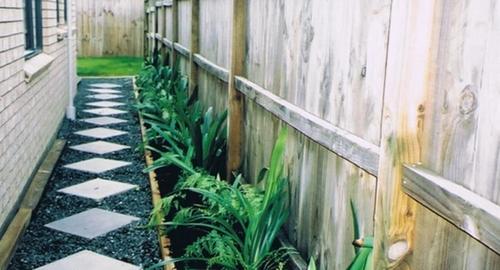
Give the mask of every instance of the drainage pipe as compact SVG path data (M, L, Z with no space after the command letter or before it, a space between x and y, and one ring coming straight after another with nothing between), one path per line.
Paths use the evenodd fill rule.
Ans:
M68 88L69 102L66 111L66 117L71 120L75 120L76 116L76 112L73 101L75 94L76 85L75 80L75 69L74 64L75 66L74 51L73 52L74 44L75 39L73 33L73 0L67 0L66 6L67 18L67 28L68 33L67 42L68 69Z

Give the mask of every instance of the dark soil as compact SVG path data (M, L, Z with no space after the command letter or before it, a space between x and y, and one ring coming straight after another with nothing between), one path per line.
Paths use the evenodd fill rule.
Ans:
M77 119L96 117L96 115L84 113L83 109L88 108L85 103L95 101L86 97L90 92L85 90L89 84L100 82L123 84L122 92L126 97L113 100L127 103L127 106L117 107L118 109L129 110L128 114L115 116L129 121L127 123L111 125L109 128L127 131L128 134L107 139L106 141L127 145L132 148L100 156L102 157L132 162L132 166L127 166L98 175L63 168L64 165L98 156L69 149L68 146L95 141L94 139L76 135L72 132L97 127L80 121L73 122L65 120L57 138L68 140L67 144L48 183L44 194L27 230L22 239L9 267L12 270L32 269L49 263L85 249L123 261L138 265L148 266L159 261L158 239L155 230L144 229L138 226L146 223L152 207L148 176L143 171L145 166L142 152L136 150L141 144L141 135L137 115L132 105L135 101L131 79L84 79L80 84L75 103L77 110ZM95 207L141 218L140 224L124 227L97 238L90 240L46 228L45 224ZM59 193L56 190L93 179L99 177L139 185L138 189L107 198L100 202Z
M195 228L187 227L179 227L171 230L167 235L171 243L169 250L173 258L183 257L185 250L184 249L206 233ZM182 170L176 166L170 165L155 170L156 178L158 182L160 193L162 197L166 197L174 191L175 186L182 175L181 176ZM205 264L201 262L199 263L191 261L188 266L181 262L176 263L176 268L181 270L184 269L201 269L206 268ZM181 203L183 207L191 206L196 203L201 203L201 198L196 195L187 193L185 198ZM173 210L164 218L171 221L175 214ZM155 160L161 156L157 153L152 151L152 158ZM161 149L161 145L158 145L153 142L150 142L153 147L157 149Z

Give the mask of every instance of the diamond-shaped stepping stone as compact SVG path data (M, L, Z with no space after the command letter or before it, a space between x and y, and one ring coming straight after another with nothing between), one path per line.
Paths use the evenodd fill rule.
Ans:
M113 89L102 89L97 88L93 89L89 89L87 90L94 93L103 94L116 94L121 93L121 91Z
M110 108L98 108L94 109L88 109L83 111L89 113L105 116L111 115L122 114L128 113L126 111Z
M86 172L99 174L107 171L130 165L132 163L123 161L109 159L97 158L93 158L86 160L70 164L63 166L66 168L82 171Z
M125 103L109 101L100 101L98 102L94 102L86 103L86 105L97 107L114 107L126 105Z
M105 270L140 270L141 268L137 266L127 263L105 256L96 253L88 250L84 250L74 254L46 265L35 269L36 270Z
M101 236L107 233L139 220L139 218L96 208L92 208L83 212L67 217L45 225L47 227L52 229L86 238L91 239Z
M80 184L74 185L57 191L68 194L100 201L104 198L123 193L132 189L136 188L138 186L119 182L97 178Z
M96 117L94 118L90 118L82 119L84 122L102 126L105 125L109 125L113 124L124 123L128 121L122 119L111 117Z
M69 147L75 150L92 153L97 154L104 154L113 152L129 148L131 147L123 145L112 143L104 141L97 141L95 142L87 143Z
M104 128L100 127L98 128L94 128L76 132L73 134L95 138L102 139L108 138L121 135L128 133L123 131L108 128Z
M91 84L90 87L103 88L120 88L121 86L121 85L110 83L94 83L96 84Z
M122 95L110 94L97 94L95 95L89 95L86 97L97 99L104 100L115 99L123 97Z

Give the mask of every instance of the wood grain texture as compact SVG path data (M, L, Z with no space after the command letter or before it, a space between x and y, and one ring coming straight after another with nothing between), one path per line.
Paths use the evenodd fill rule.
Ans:
M169 37L172 42L171 53L171 59L170 66L175 68L178 63L177 56L177 52L175 49L174 45L177 41L178 43L179 35L179 29L178 20L179 22L178 13L179 15L178 9L179 3L178 5L178 0L172 0L172 4L170 16L167 15L167 23L170 21L169 25L171 26L167 28L167 40ZM169 34L170 32L171 30L171 35Z
M229 79L229 71L213 63L204 57L199 54L194 54L193 58L195 63L200 67L213 76L227 83Z
M227 95L228 111L228 125L227 168L226 179L231 180L234 172L238 172L241 168L244 154L243 149L244 138L243 123L243 98L241 94L236 88L236 76L243 75L244 69L246 30L247 11L246 8L247 0L231 0L231 27L232 27L230 56L229 79Z
M293 245L299 249L303 258L307 260L313 255L317 260L318 269L346 269L354 257L354 249L352 245L354 234L350 204L352 200L358 211L362 235L368 236L373 234L373 216L376 179L372 176L319 145L313 142L296 130L290 128L285 156L286 171L289 176L291 192L291 214L286 229L288 238ZM249 99L245 100L245 150L244 169L247 181L254 182L260 170L268 164L274 142L280 128L286 124Z
M494 35L494 16L484 16L498 12L498 8L482 2L456 1L421 1L413 3L394 0L392 8L391 25L384 106L381 157L376 214L376 241L375 256L378 267L392 267L419 269L497 269L500 264L500 256L432 211L408 198L401 190L402 162L414 163L418 162L447 179L461 185L494 202L490 192L481 194L481 188L488 187L489 192L496 189L497 183L485 176L493 171L481 171L481 177L473 176L480 165L474 161L481 149L492 149L492 129L490 124L478 129L478 91L483 79L488 48L493 48L488 43ZM402 239L409 241L411 252L400 260L392 262L387 259L387 249L392 243ZM484 128L489 129L489 146L481 146L475 135L477 131ZM498 139L493 139L493 145L497 145ZM493 59L496 53L489 51Z
M232 0L200 0L200 49L199 54L195 54L195 61L201 69L198 75L198 90L199 97L205 108L212 107L218 113L228 109L227 97L227 93L229 77L229 72L231 33L231 8Z
M187 58L189 58L190 52L190 50L179 43L174 43L174 47L176 51L180 53L181 55Z
M249 13L246 64L246 77L251 81L313 114L374 144L379 145L383 91L390 7L390 0L367 1L363 0L317 0L283 1L250 0L247 8Z
M402 191L402 166L403 162L414 163L420 160L421 153L422 129L424 117L423 109L426 99L426 95L431 89L428 79L428 66L433 56L432 48L434 36L439 30L435 28L432 18L437 8L434 0L412 2L394 0L392 6L391 24L383 109L380 161L377 188L376 215L374 253L374 264L376 269L396 268L403 269L409 268L408 257L410 252L402 254L397 258L388 258L389 249L395 243L403 241L410 247L409 252L414 244L414 236L416 203Z
M299 255L301 254L291 254L289 257L289 269L294 270L307 270L308 266L308 263ZM277 239L281 247L283 247L289 249L295 249L295 248L289 241L285 233L281 232L278 235Z
M214 107L218 112L230 107L240 110L230 122L242 123L239 134L242 159L231 162L241 164L246 177L251 183L262 167L267 164L278 130L285 125L293 126L287 145L286 162L291 183L292 211L286 230L291 243L298 248L304 258L317 256L319 269L346 269L354 256L352 215L349 208L351 200L360 212L362 236L375 235L375 269L500 269L500 256L492 250L404 193L402 188L403 164L420 162L446 179L495 204L499 205L500 130L496 122L500 112L496 102L500 97L496 89L499 84L500 52L495 44L500 43L500 6L493 1L485 1L321 0L274 1L262 0L200 0L199 51L193 54L193 59L199 68L196 78L200 90L199 96L205 108ZM179 56L180 69L185 75L190 73L189 59L191 40L190 1L179 1L179 41L172 43ZM388 257L388 253L395 244L409 245L409 251ZM238 82L247 96L234 98L232 91ZM235 6L244 2L245 16L235 17ZM232 27L234 18L241 18L239 30ZM234 65L235 59L244 61L242 65Z
M178 27L178 42L183 46L190 49L191 43L191 1L178 1L178 19L177 23Z
M191 15L191 19L190 23L191 27L190 42L190 53L189 57L190 65L190 70L188 74L189 86L190 93L193 93L198 83L198 68L194 61L194 55L199 52L200 42L199 38L200 34L200 0L191 0L191 9L190 11Z
M77 48L79 56L106 56L110 55L139 56L143 56L144 18L144 1L140 0L91 0L87 1L76 1L77 35Z
M200 54L204 57L217 65L229 70L231 35L232 31L231 14L231 0L200 0L200 50Z
M403 187L406 192L420 203L427 207L452 223L470 235L500 254L500 206L489 200L451 181L420 165L410 165L404 167L404 176Z
M432 49L435 55L429 64L431 88L425 106L425 123L422 129L422 165L434 171L443 177L495 203L500 205L499 162L500 129L496 123L500 111L496 103L499 97L498 86L500 79L496 74L500 66L500 50L497 46L500 32L500 7L496 2L480 1L448 1L439 1L439 10L433 18L434 24L439 26ZM415 234L415 249L411 263L417 267L424 268L471 269L500 269L500 255L496 253L431 211L423 207L418 207ZM423 239L437 239L429 250L429 243ZM433 253L431 259L426 255Z
M166 38L164 38L160 40L162 41L162 42L168 49L173 50L174 46L173 47L173 42Z
M301 132L316 142L322 145L331 151L370 173L373 175L377 174L379 160L378 147L344 130L340 129L332 124L290 103L267 90L241 77L236 77L236 88L244 94L249 99L258 104L268 111L274 114L280 119Z
M10 224L2 238L0 240L0 270L6 270L18 244L24 232L28 226L31 218L32 213L32 209L21 208L16 215Z

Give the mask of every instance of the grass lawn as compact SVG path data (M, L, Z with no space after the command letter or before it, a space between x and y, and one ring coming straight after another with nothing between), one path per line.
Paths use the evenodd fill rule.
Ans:
M77 63L77 71L79 76L123 76L136 75L142 65L143 61L143 57L79 57Z

